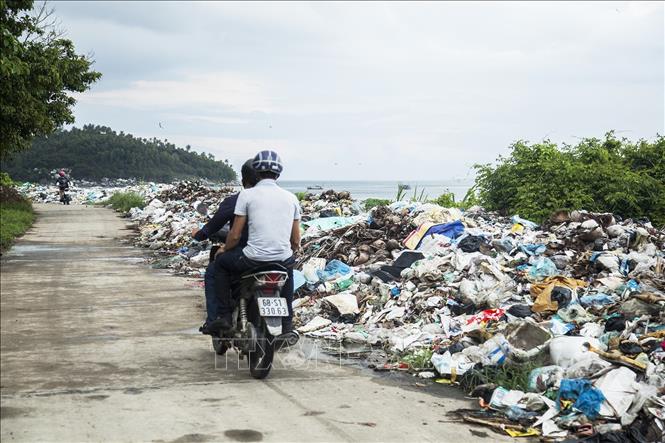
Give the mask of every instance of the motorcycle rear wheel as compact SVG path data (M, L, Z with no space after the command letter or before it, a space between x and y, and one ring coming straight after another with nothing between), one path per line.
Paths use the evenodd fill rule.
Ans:
M262 320L259 320L261 324L259 328L255 326L256 338L256 345L254 351L248 353L250 374L256 379L263 379L267 377L271 369L274 355L274 343L268 339L265 331L265 327Z

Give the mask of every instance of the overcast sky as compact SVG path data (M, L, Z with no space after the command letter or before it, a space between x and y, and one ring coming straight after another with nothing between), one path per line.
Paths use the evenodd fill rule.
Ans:
M98 2L52 2L79 53L94 53L95 67L104 77L79 99L75 112L78 126L91 122L145 137L158 137L227 159L236 167L260 149L277 149L285 163L284 179L445 179L471 176L473 163L492 161L517 139L575 142L577 137L602 136L610 128L633 140L665 133L664 12L663 2L449 3L349 3L258 3Z

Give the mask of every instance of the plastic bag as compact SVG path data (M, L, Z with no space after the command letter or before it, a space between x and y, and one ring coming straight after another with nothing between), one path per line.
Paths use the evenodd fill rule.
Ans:
M602 345L595 339L587 337L564 336L554 337L550 343L550 356L552 361L555 365L560 366L565 369L581 361L592 358L597 357L597 355L589 351L588 347L585 346L585 343L590 343L594 348L603 349Z
M490 407L494 409L500 409L509 408L517 405L520 400L524 397L525 393L521 391L517 390L509 390L505 388L501 387L497 387L494 391L491 398L490 403Z
M595 353L587 358L575 363L567 368L565 369L565 378L589 378L606 369L613 364L601 359Z
M478 347L469 347L461 352L467 354L472 361L480 362L484 366L494 366L503 364L510 354L511 350L510 344L502 334L497 334Z
M523 244L519 246L520 250L525 253L529 256L533 256L542 255L546 250L546 246L543 244Z
M617 298L606 294L600 293L596 293L598 294L593 294L587 295L580 297L579 302L584 306L597 306L595 307L613 304L617 302Z
M334 279L345 276L353 272L351 268L346 264L338 260L332 260L325 266L326 267L322 270L317 271L317 274L321 280L325 281Z
M304 276L307 281L311 283L317 283L320 279L317 271L322 271L325 267L327 261L323 258L310 258L303 266L302 271Z
M462 250L464 252L469 253L474 252L478 252L482 244L486 243L485 237L480 236L468 235L460 240L457 245L458 249Z
M563 321L568 322L575 322L579 324L582 324L592 320L592 316L588 314L582 306L578 304L572 304L566 308L560 309L557 314Z
M541 257L534 261L534 262L529 270L529 277L534 280L542 280L547 277L558 275L558 271L555 264L549 259L545 257Z
M634 385L636 377L636 373L625 367L620 367L605 374L595 382L595 386L603 393L608 402L600 408L600 413L605 416L613 416L620 418L627 412L631 405L636 394L636 390Z
M461 375L473 367L474 363L471 362L468 357L460 352L453 355L448 350L443 354L434 353L430 360L432 364L440 375L453 375L451 374Z
M533 369L530 373L528 381L528 392L544 392L549 388L555 386L556 383L564 377L564 370L560 367L555 365L551 365Z
M590 380L582 379L563 379L560 384L557 400L557 404L562 405L561 400L574 400L573 407L581 412L589 418L593 419L597 417L605 398L601 390L594 388Z
M522 218L518 215L515 215L511 217L511 222L515 224L519 224L530 229L534 229L538 228L539 225L535 223L528 220Z

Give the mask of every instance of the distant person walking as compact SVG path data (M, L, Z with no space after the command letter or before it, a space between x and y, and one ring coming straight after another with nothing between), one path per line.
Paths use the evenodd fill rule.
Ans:
M56 181L59 191L60 199L61 202L65 203L65 193L69 188L70 180L66 176L64 170L59 170L58 177Z

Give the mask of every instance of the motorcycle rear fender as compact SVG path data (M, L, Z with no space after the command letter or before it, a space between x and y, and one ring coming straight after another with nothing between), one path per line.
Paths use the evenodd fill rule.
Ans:
M262 317L265 321L268 331L272 336L277 336L282 334L282 317Z

